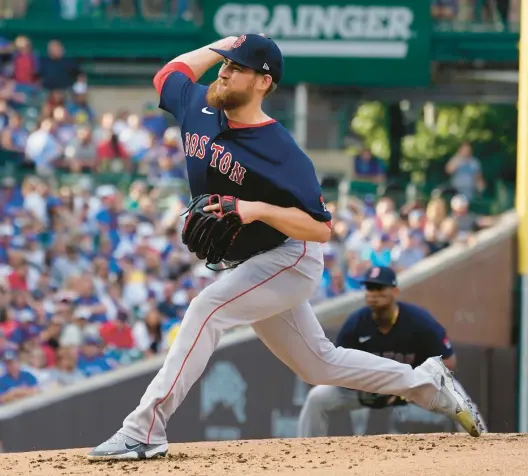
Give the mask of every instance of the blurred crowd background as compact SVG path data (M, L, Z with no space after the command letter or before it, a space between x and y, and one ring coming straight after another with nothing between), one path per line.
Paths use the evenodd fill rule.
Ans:
M138 12L147 17L154 17L159 16L161 10L170 11L171 15L187 20L193 19L199 11L199 3L195 0L49 0L57 16L67 20L84 17L89 18L96 18L110 15L129 16ZM518 23L521 0L431 0L431 14L436 20L455 21L465 22L474 20L482 15L486 21L497 21ZM0 0L0 6L4 7L4 15L10 17L23 16L31 0Z
M0 180L0 355L0 405L45 390L61 387L168 350L191 299L220 276L195 260L181 243L182 213L188 200L185 161L179 128L152 103L145 104L141 115L122 110L93 111L90 102L90 86L80 64L67 53L59 40L50 41L46 52L34 52L31 37L19 36L13 40L0 37L0 150L10 167ZM449 179L444 188L423 199L398 200L387 193L346 194L345 199L330 200L327 205L334 217L332 241L325 245L325 268L320 288L313 297L312 303L360 289L359 278L369 265L394 266L399 273L456 242L471 244L475 233L493 223L493 217L472 212L469 203L489 186L483 178L480 161L469 142L463 142L444 168ZM366 146L349 160L354 180L378 190L387 182L386 164ZM67 18L116 10L131 2L115 0L56 0L57 14ZM461 14L466 1L437 0L432 14L443 19ZM174 2L175 15L190 15L187 1ZM24 8L25 1L3 2L15 12ZM127 185L115 179L122 172L133 178Z

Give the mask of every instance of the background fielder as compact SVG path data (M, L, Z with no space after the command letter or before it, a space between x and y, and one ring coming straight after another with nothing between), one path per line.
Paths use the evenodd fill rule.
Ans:
M420 365L430 357L441 355L444 363L451 371L455 372L457 362L455 353L444 328L428 311L418 306L397 300L398 291L396 273L389 267L375 267L367 270L361 283L365 285L367 306L361 308L351 314L342 327L336 339L336 346L360 350L409 364L414 367ZM354 434L361 435L366 433L370 410L390 407L389 425L390 433L399 433L398 424L411 421L420 422L433 422L443 426L444 431L454 431L454 422L443 415L430 412L397 396L385 395L362 392L334 386L320 385L311 389L301 410L298 427L298 437L328 436L328 413L340 410L349 410ZM457 382L457 390L469 399L461 384ZM483 418L479 415L481 423L485 429Z

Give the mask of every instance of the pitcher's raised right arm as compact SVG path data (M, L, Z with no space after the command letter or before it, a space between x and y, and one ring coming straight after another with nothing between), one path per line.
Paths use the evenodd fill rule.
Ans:
M223 59L220 55L210 50L209 48L230 49L238 37L228 37L187 53L182 54L175 58L158 71L153 80L154 86L160 96L159 107L173 115L178 122L182 125L187 110L193 99L205 94L207 87L196 83L206 71Z

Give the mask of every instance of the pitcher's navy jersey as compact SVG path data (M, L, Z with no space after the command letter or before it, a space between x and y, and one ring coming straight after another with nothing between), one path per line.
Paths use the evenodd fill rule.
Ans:
M296 207L311 215L315 220L329 223L332 217L326 208L312 162L296 144L289 132L274 120L256 125L238 124L228 120L223 111L208 106L206 100L207 87L196 83L191 69L183 63L174 62L166 65L154 78L154 84L160 96L160 108L172 114L181 127L185 150L190 187L192 196L208 193L233 196L242 200L263 202L282 207ZM258 220L244 227L235 240L227 260L235 261L246 259L260 251L272 249L286 240L287 236Z
M445 358L451 357L454 351L443 327L428 311L418 306L403 302L398 302L399 312L397 321L391 330L386 334L380 333L372 316L370 308L364 307L351 314L340 331L336 340L336 347L350 348L360 350L411 365L414 369L430 357L441 356Z

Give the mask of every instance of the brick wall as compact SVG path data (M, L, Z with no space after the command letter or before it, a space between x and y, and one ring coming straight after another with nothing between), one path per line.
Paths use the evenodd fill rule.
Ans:
M433 275L401 292L402 299L427 307L433 314L447 329L452 339L467 344L497 347L510 345L510 339L513 322L513 307L516 261L516 237L505 237L504 239L486 248L450 267Z

